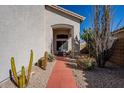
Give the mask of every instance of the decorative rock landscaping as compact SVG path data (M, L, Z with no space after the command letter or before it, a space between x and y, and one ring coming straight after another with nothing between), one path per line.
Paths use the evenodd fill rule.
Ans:
M78 69L76 68L76 64L73 63L73 71L75 78L75 79L77 83L78 87L82 87L82 88L86 87L91 88L123 88L124 86L124 68L122 67L120 67L116 65L112 64L108 62L106 65L106 68L98 68L96 65L95 68L92 70L84 70L84 71L80 69Z
M42 70L41 68L37 66L33 66L32 69L32 74L29 82L27 87L30 88L45 88L47 84L48 80L50 76L55 63L56 63L56 61L54 62L49 62L47 66L47 69L46 70ZM0 85L0 87L5 88L16 88L16 87L10 79L8 79L8 80Z
M64 61L68 61L64 63L67 68L71 68L74 76L74 78L76 82L77 87L80 88L123 88L124 86L124 68L122 67L120 67L109 62L108 61L105 68L100 68L96 66L95 65L94 69L90 70L82 70L82 69L77 67L76 61L73 59L66 58L62 60ZM37 66L33 66L32 70L32 74L31 77L30 82L29 82L27 87L30 88L46 88L47 86L48 81L50 77L50 76L52 73L53 68L56 62L49 62L46 70L43 70ZM1 83L0 87L3 88L16 88L16 86L9 80L5 81L7 82Z

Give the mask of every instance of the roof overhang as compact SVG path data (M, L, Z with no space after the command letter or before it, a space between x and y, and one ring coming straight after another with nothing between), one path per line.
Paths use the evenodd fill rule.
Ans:
M73 12L68 10L56 5L45 5L51 8L56 10L57 11L61 12L68 15L78 19L80 20L80 22L86 19L85 18L85 17Z

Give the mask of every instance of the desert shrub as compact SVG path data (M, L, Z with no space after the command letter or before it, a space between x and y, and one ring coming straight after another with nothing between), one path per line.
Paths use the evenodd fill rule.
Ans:
M83 58L78 58L77 61L77 66L83 68L81 69L89 70L93 69L95 65L95 59L94 59L90 57L87 57Z
M42 67L45 71L47 66L48 60L48 54L47 50L44 54L44 59L42 63Z
M42 67L44 59L44 57L41 57L38 61L37 66Z
M47 50L44 54L44 56L40 58L36 64L34 65L36 65L45 70L46 70L47 65L48 61L48 54Z
M52 54L48 54L48 60L49 62L53 62L55 60L55 56Z

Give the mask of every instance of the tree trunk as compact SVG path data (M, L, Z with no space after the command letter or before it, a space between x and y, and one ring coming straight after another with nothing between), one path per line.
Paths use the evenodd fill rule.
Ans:
M110 39L109 41L110 31L110 6L106 6L108 5L104 6L95 6L95 11L94 26L95 35L96 51L96 60L99 67L104 67L106 62L107 56L108 56L107 54L109 49L109 45L110 41L109 43ZM102 11L101 9L102 7Z

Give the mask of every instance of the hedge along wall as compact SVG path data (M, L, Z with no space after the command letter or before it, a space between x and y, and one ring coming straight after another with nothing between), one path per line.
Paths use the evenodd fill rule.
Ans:
M121 66L124 66L124 28L122 28L118 30L113 33L113 37L114 36L118 38L116 42L115 41L115 45L112 52L113 52L111 58L110 57L110 62L117 64Z

